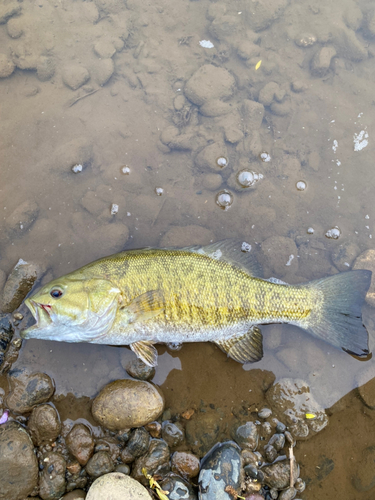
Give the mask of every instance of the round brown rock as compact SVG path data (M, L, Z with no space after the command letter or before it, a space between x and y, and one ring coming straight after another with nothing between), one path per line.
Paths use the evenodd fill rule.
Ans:
M53 395L55 388L52 380L46 373L37 373L29 374L23 370L13 370L10 377L11 391L7 398L7 404L10 409L19 413L28 413L36 406L49 400Z
M165 402L164 397L160 389L147 381L128 380L117 380L105 386L93 402L92 409L93 416L99 424L111 430L118 430L126 428L139 427L143 426L157 419L163 411Z
M371 306L375 306L375 249L369 249L359 255L354 264L352 269L366 269L372 271L372 275L371 284L366 296L366 300Z
M176 451L172 456L171 463L172 471L180 475L186 479L192 478L197 476L199 472L199 467L200 463L199 458L195 455L191 453L186 452L182 452Z
M0 54L0 78L5 78L9 76L14 72L15 66L11 59L5 54Z
M42 444L55 441L61 431L61 424L59 420L59 416L55 408L48 404L42 404L33 409L32 413L28 422L28 427L34 442L37 446L41 446Z
M94 441L92 437L89 429L83 424L75 424L69 433L66 438L66 444L70 453L76 458L81 465L85 465L93 454L94 448Z
M85 500L103 500L104 498L107 500L150 500L151 498L145 487L135 480L124 474L116 472L107 474L95 480L88 492Z
M34 447L30 437L23 427L18 422L12 421L0 426L0 498L8 500L18 500L27 497L34 489L37 485L38 481L38 464L36 456L34 453Z
M188 81L185 88L185 95L190 101L199 106L212 99L220 99L232 97L235 86L235 82L234 77L225 69L208 64L201 66Z

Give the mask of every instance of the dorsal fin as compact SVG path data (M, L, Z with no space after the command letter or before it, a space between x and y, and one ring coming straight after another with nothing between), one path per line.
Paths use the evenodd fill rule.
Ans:
M262 277L262 269L255 256L254 248L247 243L240 241L235 241L230 239L226 239L204 246L197 245L181 248L181 250L201 254L207 255L212 258L225 261L237 267L242 269L253 277Z

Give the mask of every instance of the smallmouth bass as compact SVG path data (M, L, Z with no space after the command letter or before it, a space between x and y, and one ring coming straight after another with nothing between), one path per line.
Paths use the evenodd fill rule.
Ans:
M214 342L231 358L241 363L258 361L263 357L262 334L257 324L286 323L298 326L314 336L357 356L368 355L368 335L361 318L361 307L371 282L371 271L362 270L350 271L303 284L289 285L275 279L265 280L259 277L260 272L251 252L241 252L240 245L226 240L203 247L194 246L182 249L147 249L125 251L96 261L49 283L25 301L37 323L22 332L21 337L72 342L85 342L114 345L127 345L149 366L157 366L157 353L154 343Z

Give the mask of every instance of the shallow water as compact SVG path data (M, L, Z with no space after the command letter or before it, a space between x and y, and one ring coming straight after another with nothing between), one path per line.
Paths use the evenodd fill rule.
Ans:
M353 257L374 246L373 160L372 129L374 121L375 31L371 1L304 2L281 0L262 2L159 1L146 3L129 0L55 1L40 0L33 2L3 2L4 9L17 5L21 10L0 25L0 50L18 66L8 78L0 78L1 116L0 126L1 172L0 270L8 274L19 258L41 265L43 283L93 260L125 248L201 244L230 237L251 243L255 250L270 236L290 237L297 244L298 254L277 262L278 277L292 284L337 273L331 257L341 245L350 249ZM333 411L329 426L314 438L298 445L303 477L311 478L302 498L369 498L353 488L351 480L363 449L372 444L374 414L359 401L354 390L359 375L374 365L371 359L362 362L319 341L292 326L264 326L265 356L257 365L241 367L212 344L189 344L176 353L159 346L159 363L154 381L161 385L173 414L202 404L220 408L228 420L234 407L263 405L261 383L267 370L277 377L304 378L319 402ZM36 341L26 341L16 366L45 371L56 379L58 407L65 421L89 418L88 399L110 380L127 376L119 361L120 349L133 356L126 348ZM205 63L229 70L236 80L233 95L224 99L232 108L225 114L209 116L182 96L187 81ZM244 99L259 100L261 88L273 81L279 85L258 129L250 126L242 110ZM245 190L236 185L235 174L246 167L264 177ZM227 157L228 165L223 168L199 160L200 149L214 143L213 155ZM364 306L364 318L370 334L370 348L374 347L375 317L372 307ZM233 196L233 204L225 211L217 205L215 196L226 188ZM83 66L91 77L75 91L63 81L77 82ZM339 239L328 239L324 233L337 226L341 233ZM258 157L263 150L272 158L266 163ZM211 41L212 49L200 46L201 40ZM71 171L76 163L83 166L81 173ZM26 202L22 215L11 215ZM111 204L118 204L118 213L111 215ZM296 188L299 181L307 183L304 191ZM329 461L324 475L316 472ZM320 54L323 47L332 48L331 52Z

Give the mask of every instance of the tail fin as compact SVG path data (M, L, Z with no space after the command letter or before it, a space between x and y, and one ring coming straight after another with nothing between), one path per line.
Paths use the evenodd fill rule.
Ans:
M361 308L371 281L371 271L363 270L355 270L353 271L345 272L326 278L310 282L307 286L322 291L324 299L321 306L312 317L306 330L317 338L324 340L334 346L339 347L351 354L359 356L365 356L369 353L368 342L368 333L362 322Z

